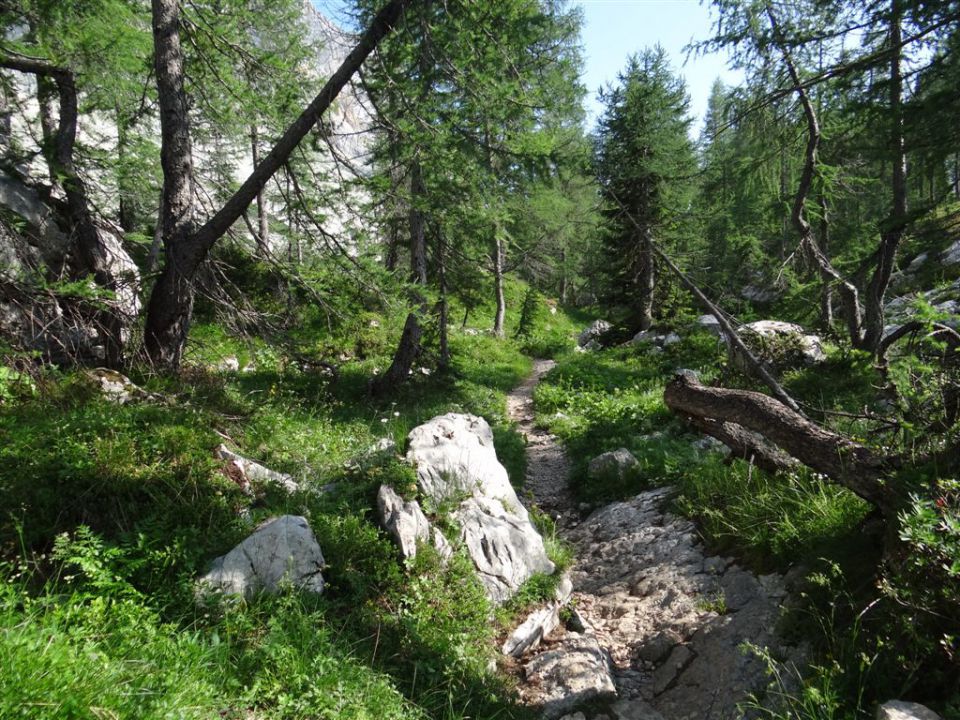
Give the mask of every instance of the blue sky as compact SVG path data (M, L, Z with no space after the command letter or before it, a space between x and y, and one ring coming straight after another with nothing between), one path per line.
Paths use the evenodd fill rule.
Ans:
M586 62L583 81L588 90L586 107L591 123L601 109L595 97L599 88L615 80L617 72L625 65L627 56L659 43L667 53L674 71L685 78L691 99L690 112L696 119L693 131L698 132L705 111L710 89L717 76L733 86L742 80L742 74L728 69L725 56L687 56L683 48L692 42L707 39L711 34L711 10L696 0L581 0L585 20L582 37Z
M615 80L617 72L625 65L628 55L659 43L668 54L674 70L685 78L691 98L691 113L696 120L693 131L698 134L713 81L719 76L728 84L738 84L743 75L727 68L726 58L716 55L687 58L684 47L692 42L708 38L711 33L711 10L697 0L579 0L576 4L583 8L584 22L582 38L585 61L585 70L582 80L588 91L586 106L590 128L601 108L595 97L599 88ZM341 9L346 5L346 0L312 0L319 9L342 24L349 24Z

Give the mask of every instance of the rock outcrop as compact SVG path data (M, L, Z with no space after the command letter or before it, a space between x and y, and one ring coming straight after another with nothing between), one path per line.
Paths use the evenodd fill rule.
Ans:
M61 296L38 284L39 277L51 284L70 276L83 277L90 270L76 267L75 250L69 236L61 226L65 221L55 202L46 203L34 189L18 179L0 173L0 207L17 220L13 225L0 220L0 335L24 350L39 352L45 359L57 363L81 362L93 364L107 360L108 331L98 319L97 308L90 302L71 296ZM140 310L139 290L140 280L138 268L115 234L98 226L102 280L112 293L101 301L119 323L117 339L125 343Z
M200 579L198 590L201 595L218 592L228 595L238 595L248 599L260 592L276 592L286 585L301 590L320 594L324 588L322 573L325 563L321 548L305 517L285 515L269 520L227 554L214 560L209 572Z
M436 512L453 505L450 517L460 528L460 540L468 552L489 598L495 603L501 603L510 598L528 578L538 573L551 574L555 568L547 556L542 537L538 533L510 483L506 470L497 460L491 428L482 417L451 413L436 417L410 432L407 458L416 467L418 485L430 512Z
M571 574L575 590L573 596L579 620L577 632L560 628L543 641L543 659L536 655L526 663L528 683L520 689L528 703L544 708L551 717L579 708L582 698L578 689L552 671L567 653L579 677L597 676L577 669L582 665L599 671L599 662L587 662L593 642L609 659L609 673L618 698L618 717L665 718L672 720L703 717L704 707L713 707L712 718L740 718L735 709L750 693L762 691L768 681L764 661L742 650L745 639L789 658L797 651L779 644L773 632L786 591L778 575L755 577L728 558L707 556L700 544L693 523L669 514L664 508L673 491L666 488L645 492L628 501L615 503L596 511L567 534L579 554ZM588 720L605 716L603 712L583 713Z

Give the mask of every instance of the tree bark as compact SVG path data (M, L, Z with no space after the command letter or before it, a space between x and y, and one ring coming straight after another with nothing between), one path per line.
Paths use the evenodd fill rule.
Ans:
M504 276L505 254L503 239L499 232L499 226L495 225L495 231L493 264L496 307L493 330L495 336L502 339L505 335L505 320L506 306L504 288Z
M648 330L653 324L653 306L656 278L652 231L650 227L645 227L641 232L639 243L638 309L639 313L638 321L640 330Z
M184 74L179 32L179 9L176 0L152 0L153 24L158 95L161 118L161 158L164 171L165 200L163 224L167 261L151 295L147 312L144 346L148 360L159 366L176 369L181 361L192 314L195 279L200 266L210 249L245 211L310 130L317 123L352 76L384 36L388 34L412 0L390 0L374 18L353 49L310 104L288 128L241 186L205 224L193 232L193 206L185 191L193 185L192 162L190 158L190 133L186 99L183 84Z
M729 448L734 456L747 461L769 472L778 472L796 469L801 464L784 452L766 442L760 434L746 430L736 423L713 420L709 418L690 415L686 419L703 432L722 442Z
M686 416L724 423L733 423L761 435L766 439L812 469L825 475L887 513L893 511L894 505L887 479L898 463L895 459L879 456L867 447L819 426L770 397L757 392L708 387L701 384L690 372L679 375L667 385L664 395L665 404L673 411Z
M189 115L184 83L184 61L179 32L180 12L178 0L152 0L155 72L157 81L161 131L161 164L164 178L160 220L166 262L150 296L144 340L146 355L156 365L173 368L179 367L189 330L194 298L194 282L197 270L205 254L194 234L194 176Z
M891 0L889 38L891 52L889 97L891 121L890 144L892 167L891 185L892 209L882 232L877 265L866 292L864 339L863 346L872 352L876 352L882 341L884 326L884 299L893 271L897 251L905 230L907 215L907 167L902 96L903 92L903 80L901 64L902 48L902 0Z
M426 193L419 161L414 161L411 171L411 204L408 218L410 235L411 277L413 282L420 285L426 285L428 280L425 219L421 204Z
M268 256L270 251L269 242L269 223L268 210L266 204L264 186L259 189L256 196L256 201L258 224L258 234L256 238L258 253L260 257L264 258ZM251 126L250 138L251 144L252 162L255 168L259 163L259 135L257 126L254 122Z
M407 380L411 369L421 352L422 329L415 312L410 312L407 317L398 347L390 366L385 373L370 384L370 393L375 396L381 396L395 389Z

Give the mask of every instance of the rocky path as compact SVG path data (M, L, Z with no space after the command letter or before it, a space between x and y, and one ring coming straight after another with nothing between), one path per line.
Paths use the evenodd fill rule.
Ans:
M521 658L521 694L527 703L542 708L546 718L566 717L570 720L725 720L743 717L736 707L752 692L761 692L767 681L763 662L743 648L745 643L772 648L778 655L791 654L787 648L777 648L773 630L786 594L780 575L755 577L728 558L707 556L692 523L665 511L672 491L666 487L599 509L581 520L568 487L569 463L556 438L535 426L532 393L540 378L554 366L553 361L537 361L534 374L508 397L508 409L528 441L527 490L531 500L558 520L559 533L574 547L577 560L571 571L573 590L570 619L551 633L539 646Z

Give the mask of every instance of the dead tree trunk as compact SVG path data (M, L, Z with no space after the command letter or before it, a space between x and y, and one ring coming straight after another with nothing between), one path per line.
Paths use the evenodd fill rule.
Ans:
M825 475L888 514L896 509L888 479L898 465L898 459L880 456L868 448L822 427L793 411L774 399L758 392L709 387L703 385L689 372L678 375L667 387L664 394L665 404L674 412L697 420L697 426L710 434L714 423L730 423L756 433L810 468Z
M844 317L853 347L862 347L864 340L864 334L859 294L855 285L841 276L833 266L823 249L817 243L811 226L806 217L805 204L817 171L817 156L821 139L821 132L816 112L805 89L782 34L771 6L767 4L766 11L779 50L803 110L807 125L808 136L805 152L804 165L792 209L791 220L801 239L802 245L819 270L824 285L828 290L832 282L836 284L843 298Z

